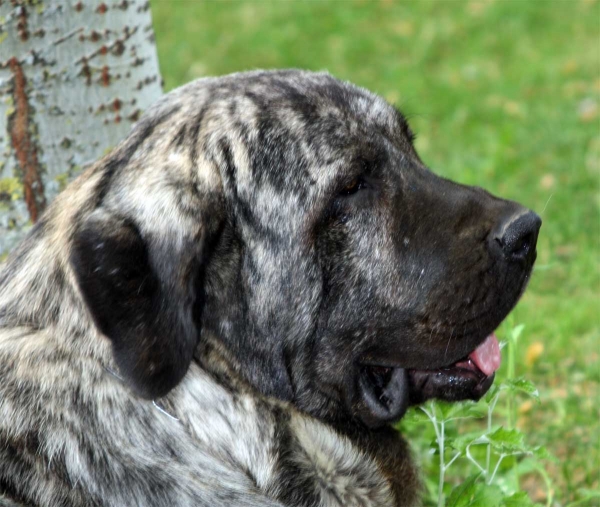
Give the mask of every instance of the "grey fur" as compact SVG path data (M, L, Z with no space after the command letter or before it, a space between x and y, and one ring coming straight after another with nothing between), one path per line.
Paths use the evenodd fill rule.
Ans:
M390 303L404 309L423 291L437 295L436 261L421 261L418 252L401 265L395 260L396 240L386 231L391 219L377 205L360 204L361 222L374 232L370 238L351 234L351 211L329 212L330 207L349 206L336 200L336 187L344 188L361 146L353 138L364 140L365 157L380 156L371 141L394 152L396 162L431 179L413 150L407 124L393 108L371 93L323 74L293 71L247 73L196 81L166 95L145 115L122 144L78 178L55 201L0 272L0 505L147 506L409 506L418 504L419 481L404 439L370 412L355 392L348 349L359 350L378 330L354 332L355 342L320 339L343 327L342 322L363 311L368 322L385 321ZM423 367L428 351L455 362L480 342L464 324L464 336L447 347L447 337L421 341L413 364L401 367ZM460 186L488 230L495 215L517 206ZM515 302L529 273L510 283ZM438 318L433 324L421 319L419 326L459 326ZM470 310L453 306L450 313L467 317ZM482 277L480 285L495 294L496 287ZM330 297L324 297L324 280L328 280ZM431 337L432 327L424 327L422 335ZM503 315L515 303L502 304ZM480 328L496 327L496 318ZM466 252L457 262L471 262ZM405 406L389 417L400 417ZM340 268L355 270L342 276ZM438 309L426 306L428 316Z

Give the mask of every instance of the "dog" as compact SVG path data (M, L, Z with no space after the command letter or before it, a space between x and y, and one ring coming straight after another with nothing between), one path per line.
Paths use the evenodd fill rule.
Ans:
M399 111L371 92L322 73L289 70L252 72L198 80L165 95L140 120L120 145L82 174L59 195L7 261L0 274L0 506L418 506L421 484L407 443L393 426L410 406L432 398L456 400L480 398L490 386L501 357L494 331L519 299L531 275L541 220L518 204L434 175L417 156L408 122Z

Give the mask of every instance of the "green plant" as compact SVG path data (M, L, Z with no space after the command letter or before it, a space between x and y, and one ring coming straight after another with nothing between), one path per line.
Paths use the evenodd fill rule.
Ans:
M438 458L438 474L437 493L429 484L430 496L436 497L436 507L491 507L495 506L518 507L535 506L525 491L519 491L519 477L526 473L536 472L542 475L547 490L546 505L551 506L553 497L551 482L540 460L549 456L544 447L528 445L524 434L514 427L516 398L523 394L539 401L538 391L532 383L522 378L514 378L516 349L518 339L524 328L523 324L512 328L507 340L501 345L508 350L508 378L494 385L482 400L477 403L470 401L455 403L431 401L410 412L402 423L413 430L427 421L433 426L434 438L429 446L430 452ZM463 461L458 476L468 478L453 487L446 481L450 467ZM498 403L502 396L507 399L507 407L503 414L499 414ZM503 424L495 423L495 419L501 420ZM477 420L474 426L473 419Z

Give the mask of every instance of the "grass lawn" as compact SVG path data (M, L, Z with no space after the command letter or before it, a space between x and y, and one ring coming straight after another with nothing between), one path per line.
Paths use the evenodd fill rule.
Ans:
M581 489L600 489L600 415L599 411L600 355L599 247L600 99L600 4L594 0L536 1L444 1L230 2L204 2L153 0L151 5L162 72L166 91L197 77L251 69L293 67L322 70L376 91L401 107L410 118L423 160L438 173L464 183L480 185L492 192L519 201L540 213L544 221L538 246L538 262L528 291L513 313L513 323L526 325L519 343L515 372L533 381L540 390L541 404L520 403L516 423L531 443L544 444L557 459L545 462L554 490L554 505L567 505L581 498ZM537 476L523 475L521 484L537 502L546 502L546 491Z

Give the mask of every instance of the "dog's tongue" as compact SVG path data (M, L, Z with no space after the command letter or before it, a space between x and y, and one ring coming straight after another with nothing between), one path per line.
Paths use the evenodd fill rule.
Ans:
M492 334L488 336L484 342L480 345L468 356L473 362L486 376L490 376L492 374L500 367L501 361L501 356L499 344L495 334Z

